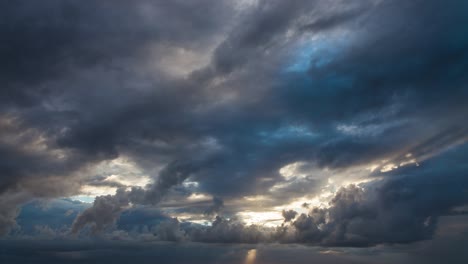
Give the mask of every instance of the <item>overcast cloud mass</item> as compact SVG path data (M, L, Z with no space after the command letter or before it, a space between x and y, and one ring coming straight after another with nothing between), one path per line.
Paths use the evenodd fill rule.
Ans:
M117 0L87 1L72 0L0 1L0 263L14 263L212 263L468 263L468 220L468 1L459 0L359 0L255 0L133 1Z

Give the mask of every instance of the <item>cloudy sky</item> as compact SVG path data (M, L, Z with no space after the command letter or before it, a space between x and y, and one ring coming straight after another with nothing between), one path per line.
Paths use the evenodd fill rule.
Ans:
M113 0L91 1L69 0L18 1L0 0L0 213L0 263L131 263L298 263L467 263L468 259L468 26L468 2L463 0L290 0L159 0Z

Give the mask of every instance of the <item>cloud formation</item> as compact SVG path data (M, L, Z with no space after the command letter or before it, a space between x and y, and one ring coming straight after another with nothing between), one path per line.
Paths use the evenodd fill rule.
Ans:
M370 246L389 243L410 243L433 238L439 228L438 220L467 205L466 144L468 138L467 103L468 38L466 4L459 1L432 1L368 0L351 3L347 1L182 1L158 2L143 0L130 4L126 1L107 1L93 2L47 0L40 3L4 2L0 4L0 33L6 41L0 47L0 229L0 234L15 238L21 228L47 234L59 227L61 233L108 237L144 238L150 240L220 243L258 243L262 242L303 243L324 246ZM92 204L63 216L62 227L24 221L31 201L81 197L95 200ZM22 215L20 207L28 208Z

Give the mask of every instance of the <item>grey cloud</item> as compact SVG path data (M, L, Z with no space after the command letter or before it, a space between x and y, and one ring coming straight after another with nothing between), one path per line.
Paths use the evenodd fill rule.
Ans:
M181 230L179 221L176 219L170 219L170 220L163 222L157 226L155 230L156 238L163 241L181 241L185 239L185 233Z
M158 203L161 199L164 194L172 187L180 184L189 177L193 174L197 172L199 165L194 162L188 161L174 161L167 166L160 172L158 177L153 185L149 187L145 194L143 203L149 203L154 204Z
M292 210L283 210L282 213L283 218L284 216L284 221L287 222L288 222L294 219L298 213L296 211Z
M129 202L127 195L123 189L118 189L115 196L108 195L96 197L94 201L93 206L87 209L77 216L73 223L71 230L72 233L76 233L89 224L91 227L91 232L94 234L115 223L117 218L124 208L126 206L128 206Z
M130 203L148 205L157 205L170 188L182 183L186 179L197 170L193 163L180 162L176 161L163 168L156 179L154 183L149 186L146 190L138 187L132 187L130 191L126 191L124 187L117 189L116 194L96 197L93 206L78 215L73 224L71 232L76 233L89 224L92 225L92 233L97 233L114 224L124 209L130 205Z
M19 210L18 205L25 201L27 199L20 199L20 201L16 201L16 199L9 197L4 197L0 196L2 199L0 205L0 235L5 235L9 233L12 228L16 226L16 218L19 213Z
M466 173L466 167L460 162L465 156L463 148L450 151L441 156L425 162L419 167L410 167L388 172L394 176L381 180L359 185L352 185L340 188L330 202L329 208L312 208L308 214L301 214L294 220L297 214L294 210L282 211L286 222L291 221L291 225L284 225L276 228L269 228L256 225L247 225L235 218L227 219L217 216L210 227L192 226L181 228L186 234L186 238L192 241L216 243L255 243L264 242L303 243L326 246L341 246L360 247L380 244L409 243L433 238L437 229L437 224L440 217L452 214L452 209L468 203ZM451 166L450 171L441 169L447 165ZM445 173L445 178L441 178L440 173Z
M314 21L304 25L299 29L307 31L324 31L328 29L333 29L333 27L338 26L345 24L354 19L362 15L367 11L368 11L372 8L372 4L370 2L362 1L365 3L361 5L357 4L359 6L349 8L344 10L340 10L338 13L334 14L333 13L327 16L320 17Z
M105 186L121 188L126 186L116 181L113 181L105 180L109 177L97 175L96 176L87 180L86 183L87 185L96 186Z
M464 158L463 149L449 152L422 165L423 169L419 167L405 168L390 172L393 176L385 180L363 185L364 189L354 186L340 189L330 203L331 208L325 209L313 208L308 215L302 214L293 224L298 232L298 240L319 243L326 245L342 245L365 246L382 243L405 243L428 239L432 238L437 225L437 221L440 216L448 215L453 208L467 203L468 197L466 193L467 183L464 179L466 172L464 166L457 162ZM441 170L441 168L450 164L451 168L447 170Z
M188 235L192 241L212 243L260 243L269 241L269 229L261 227L262 226L252 225L248 226L237 219L225 219L217 215L211 226L206 228L198 227L188 230Z
M287 3L282 1L261 1L255 9L240 23L223 43L219 46L215 52L214 63L216 69L223 73L228 73L243 65L250 60L251 56L260 55L277 37L281 36L295 18L302 12L308 10L300 4L313 5L313 1L309 2L305 1L296 1Z

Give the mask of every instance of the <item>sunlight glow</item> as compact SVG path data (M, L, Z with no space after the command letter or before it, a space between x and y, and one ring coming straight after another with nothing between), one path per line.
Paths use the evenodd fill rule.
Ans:
M240 212L236 214L248 225L254 224L257 225L261 225L269 227L273 227L279 225L283 222L283 218L281 212L282 211L272 211L256 212L247 211L243 212Z
M254 264L256 259L257 251L256 249L251 249L247 252L244 264Z
M308 197L301 197L292 202L288 203L289 204L274 207L274 209L279 211L286 210L293 210L299 213L300 214L302 213L307 214L310 210L310 209L315 207L324 208L329 208L328 201L332 198L328 199L328 197L323 197L326 199L322 199L322 194L319 194L321 195L312 198ZM304 204L308 204L305 207Z
M210 216L202 215L196 213L194 214L185 212L169 211L165 211L168 213L173 217L178 219L179 221L193 223L205 226L208 226L212 224L212 220L213 220Z
M264 195L257 195L253 196L245 196L242 198L248 201L264 201L268 200L268 197Z
M105 195L111 195L115 194L117 188L113 187L103 186L97 186L83 185L80 190L80 194L82 194L82 196L86 196L93 197Z
M102 162L97 165L90 168L86 172L87 175L98 175L103 176L103 180L99 180L100 185L92 184L86 184L86 179L81 187L79 195L93 197L104 195L114 195L119 186L127 186L125 187L137 186L143 188L152 181L150 176L144 173L142 169L140 169L138 165L130 159L124 156L121 156L116 159Z

